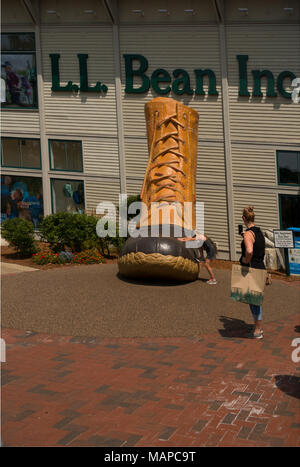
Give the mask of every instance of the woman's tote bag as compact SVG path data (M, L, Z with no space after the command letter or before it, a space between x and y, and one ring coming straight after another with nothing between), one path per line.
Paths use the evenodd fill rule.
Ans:
M258 305L262 305L264 291L266 283L267 271L264 269L257 269L245 266L235 264L232 266L231 287L231 293L230 297L234 300L249 304Z

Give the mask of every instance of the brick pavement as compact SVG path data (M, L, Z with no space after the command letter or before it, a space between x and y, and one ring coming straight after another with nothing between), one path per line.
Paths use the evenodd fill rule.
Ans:
M300 446L300 400L299 377L300 364L292 361L292 340L300 337L299 316L289 316L287 320L265 323L265 338L260 341L245 338L246 328L233 325L230 319L222 317L223 330L198 337L134 338L65 337L8 329L1 331L7 346L7 362L2 365L2 438L5 446L145 446L149 447L244 446Z

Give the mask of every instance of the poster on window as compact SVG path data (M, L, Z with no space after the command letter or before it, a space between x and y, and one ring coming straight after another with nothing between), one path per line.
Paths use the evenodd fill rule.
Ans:
M43 216L43 202L42 179L39 177L14 176L10 175L1 175L1 223L8 219L19 218L23 218L33 223L35 228L38 228Z
M1 104L6 107L36 107L37 102L36 95L36 73L35 54L30 53L12 54L3 53L1 59L1 77L5 82L5 101Z
M54 213L59 212L84 213L84 183L82 180L56 179L52 179L52 197L53 211Z

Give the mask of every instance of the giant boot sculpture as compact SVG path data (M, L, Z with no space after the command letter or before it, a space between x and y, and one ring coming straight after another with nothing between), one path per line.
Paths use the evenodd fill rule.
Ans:
M197 146L198 112L170 98L157 97L145 105L149 154L149 160L141 193L141 198L143 205L139 225L141 236L128 238L120 253L118 262L120 274L127 277L161 279L181 281L188 281L197 280L198 274L197 249L187 248L185 242L178 241L176 237L191 236L196 227L195 206L196 197L195 193Z

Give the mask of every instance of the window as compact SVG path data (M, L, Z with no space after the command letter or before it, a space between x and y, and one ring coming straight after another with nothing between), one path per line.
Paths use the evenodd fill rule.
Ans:
M284 229L291 227L300 227L300 195L291 195L279 194L279 206L281 217L281 228Z
M32 139L2 138L1 141L1 165L4 167L29 168L32 169L41 169L41 162L40 141L37 139Z
M1 175L1 223L7 219L18 217L26 219L32 222L37 229L43 216L43 201L42 178L40 177L14 176L10 175Z
M288 185L300 185L300 152L294 151L277 151L277 156L278 178L278 183Z
M49 140L50 156L50 166L51 170L71 171L76 172L83 172L82 151L82 145L80 141L69 141Z
M53 213L64 211L76 213L74 212L84 213L84 184L83 180L56 179L51 179L52 197L52 209Z
M5 100L2 104L2 107L9 108L37 108L37 88L36 65L35 40L34 33L3 33L1 36L1 48L2 52L1 69L1 80L4 80L6 89Z

